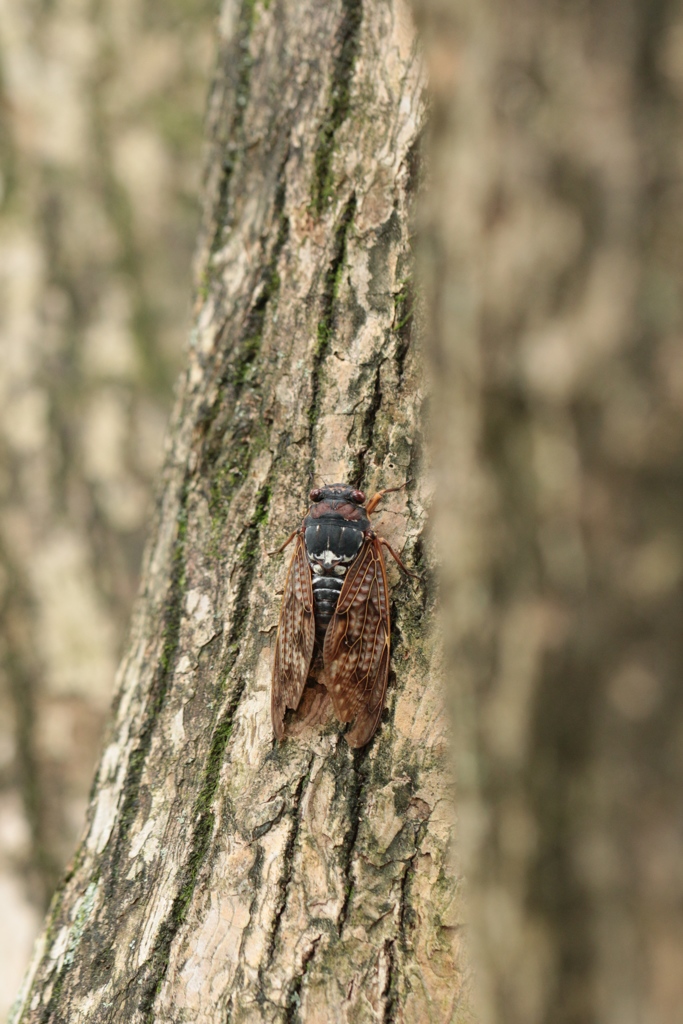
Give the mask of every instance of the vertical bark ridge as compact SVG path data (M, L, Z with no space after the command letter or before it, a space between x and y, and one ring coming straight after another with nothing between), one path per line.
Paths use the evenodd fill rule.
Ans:
M248 98L253 61L249 45L257 5L255 0L241 0L235 39L224 57L224 65L233 87L228 94L232 102L232 113L225 139L220 139L221 150L218 193L212 218L215 228L211 245L212 254L220 249L224 232L229 228L230 186L243 142L243 127Z
M287 902L288 891L292 881L294 853L298 839L301 823L300 810L301 800L306 786L310 778L311 758L297 784L291 800L291 824L283 852L282 859L282 871L278 884L279 892L274 911L272 926L268 937L266 953L261 973L260 983L263 991L265 973L272 965L280 932L281 925Z
M373 386L369 403L365 410L360 428L358 442L359 447L354 457L350 480L355 482L358 487L363 487L366 469L365 462L366 453L372 448L376 420L382 401L381 372L381 363L375 368Z
M319 129L314 160L314 173L312 195L312 204L315 212L319 217L332 198L333 184L332 159L336 135L344 120L348 117L351 106L350 90L359 48L363 6L362 0L342 0L342 15L337 38L339 52L333 64L328 104L324 120Z
M232 730L234 716L244 690L245 683L242 679L234 689L215 727L203 776L202 786L195 803L192 818L195 823L187 857L170 915L161 927L149 960L146 980L141 994L140 1009L144 1021L154 1020L154 999L167 969L169 952L175 935L183 922L204 861L209 851L215 825L215 816L212 805L220 779L223 760ZM241 556L242 567L235 612L226 645L227 659L223 672L224 677L228 677L236 659L248 611L247 599L255 571L259 530L267 515L270 492L266 485L259 493L253 518L247 528ZM299 790L295 798L295 814L300 794Z
M140 785L146 761L151 745L156 720L163 707L169 688L173 663L178 647L182 605L186 578L185 571L185 546L187 531L187 516L185 506L187 499L187 479L181 491L180 505L178 513L177 530L172 559L171 577L164 615L161 649L154 679L148 692L143 722L137 743L131 754L122 791L122 800L114 841L110 840L111 872L109 882L109 897L113 897L118 889L120 865L123 856L129 845L130 831L139 809Z
M331 261L325 275L321 301L321 313L317 328L317 339L314 351L311 372L311 400L308 414L309 422L309 437L311 448L311 462L315 464L315 427L319 416L321 399L321 386L320 377L323 365L328 354L334 330L334 316L337 297L346 254L348 234L351 228L356 207L356 197L353 193L347 202L334 235L334 244Z
M287 998L287 1002L285 1012L283 1019L283 1024L297 1024L301 1019L299 1011L301 1000L301 990L310 964L313 959L317 947L320 940L315 938L311 944L310 948L304 955L302 959L301 968L300 972L293 978Z
M351 778L344 779L345 787L348 787L348 797L347 801L349 826L341 848L340 857L340 863L344 888L344 895L337 921L337 928L341 936L348 913L353 891L354 883L352 875L352 859L358 836L364 803L364 792L368 784L366 774L364 750L354 750L349 773Z

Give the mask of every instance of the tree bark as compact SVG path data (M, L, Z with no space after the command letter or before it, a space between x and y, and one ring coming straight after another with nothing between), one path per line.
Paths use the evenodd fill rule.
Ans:
M683 430L681 133L683 100L683 14L680 3L467 3L426 0L422 9L433 97L432 176L425 278L434 315L435 435L441 446L438 482L449 664L458 713L459 801L475 935L482 1020L508 1024L679 1021L683 1000L682 765Z
M445 1021L467 1019L459 892L452 856L452 812L438 640L433 628L432 560L424 531L428 491L421 445L422 369L412 310L410 215L417 181L418 143L424 118L422 67L409 10L400 0L377 3L228 0L220 15L220 63L209 103L206 208L198 257L198 297L187 367L180 384L156 519L105 751L98 771L84 839L52 907L13 1022L150 1021ZM388 500L376 526L422 576L410 583L391 568L394 677L383 722L367 749L351 752L336 721L302 726L297 737L275 745L269 715L270 674L285 560L268 556L300 522L310 485L321 480L352 480L368 491L408 483Z

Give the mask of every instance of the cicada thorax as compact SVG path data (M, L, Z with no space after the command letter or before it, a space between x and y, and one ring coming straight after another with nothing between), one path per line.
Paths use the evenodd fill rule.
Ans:
M370 524L362 509L343 501L328 500L314 506L304 521L304 541L306 554L312 574L312 585L316 639L321 649L327 628L336 609L347 571L359 555Z

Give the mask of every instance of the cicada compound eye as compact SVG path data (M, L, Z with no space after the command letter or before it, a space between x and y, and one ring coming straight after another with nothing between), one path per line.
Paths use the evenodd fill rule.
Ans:
M317 502L321 500L322 496L322 490L318 488L310 490L309 496L309 500L313 502Z
M365 493L359 490L355 490L351 492L350 497L351 501L361 506L365 504L366 498Z

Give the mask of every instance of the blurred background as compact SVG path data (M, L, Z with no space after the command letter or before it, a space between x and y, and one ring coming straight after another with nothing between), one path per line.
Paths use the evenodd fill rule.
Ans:
M192 252L197 228L203 109L212 60L213 0L0 0L0 907L0 1018L4 1019L16 993L47 903L78 838L135 589L174 380L180 366L190 313Z

